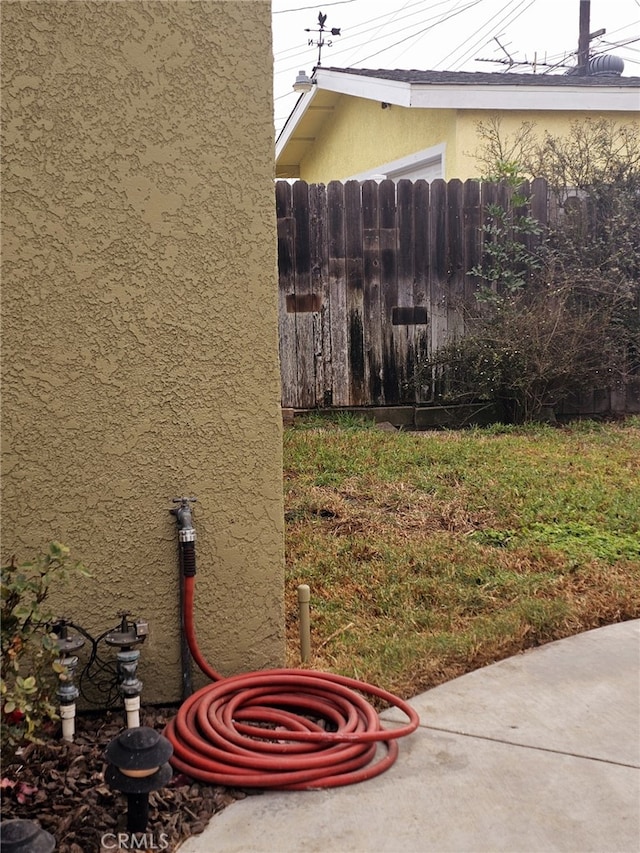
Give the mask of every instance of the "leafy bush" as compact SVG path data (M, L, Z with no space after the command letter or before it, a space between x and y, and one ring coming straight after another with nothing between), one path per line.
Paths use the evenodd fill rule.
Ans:
M466 319L466 329L464 338L451 341L436 352L428 366L442 369L441 396L445 401L486 400L500 406L500 417L509 422L520 423L540 419L546 410L572 394L621 381L621 374L625 359L624 341L617 341L611 316L618 303L601 304L603 300L594 300L591 307L576 305L576 288L568 281L547 287L533 287L519 291L497 301L489 315L469 313Z
M536 136L534 124L526 124L511 138L504 138L497 120L478 126L485 148L478 160L485 168L485 180L502 183L501 202L486 206L482 262L470 272L479 280L476 303L465 306L465 331L461 339L453 339L435 352L419 373L423 382L425 375L437 377L437 396L445 402L484 400L500 406L503 419L522 423L541 418L557 403L584 390L603 390L625 385L631 375L640 373L640 149L635 128L604 121L575 122L567 137ZM529 195L521 189L523 180L533 176L546 177L557 212L555 220L545 233L527 211Z
M483 227L483 261L469 272L480 281L477 296L480 302L502 303L504 298L521 290L531 278L532 274L542 266L542 240L531 241L542 234L543 229L539 221L529 213L528 208L531 199L522 174L517 163L497 159L492 172L482 179L486 182L500 184L503 190L501 201L487 204L485 208L485 223Z
M46 553L38 555L32 560L17 564L14 556L1 570L1 641L0 686L2 706L2 747L14 748L25 740L36 740L46 721L57 719L53 702L58 676L64 672L55 661L57 656L56 637L49 631L53 618L45 604L51 584L65 581L74 575L88 576L87 570L78 562L70 562L70 549L54 541Z

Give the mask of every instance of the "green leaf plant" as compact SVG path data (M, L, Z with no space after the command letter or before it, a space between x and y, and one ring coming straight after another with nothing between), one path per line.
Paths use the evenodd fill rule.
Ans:
M0 663L1 741L3 751L8 748L13 751L25 741L38 741L46 723L57 719L54 701L57 680L65 672L57 661L56 635L51 632L53 616L47 606L47 598L51 585L65 582L73 576L89 576L88 570L80 563L71 561L69 548L57 542L51 542L46 553L42 553L30 560L18 564L13 556L1 569L1 659Z
M444 403L486 401L497 410L502 421L519 423L553 418L553 406L584 391L620 390L640 374L640 145L636 128L604 121L575 122L566 137L555 137L527 122L513 135L503 134L498 119L477 126L483 149L477 157L486 182L498 184L497 199L484 207L483 254L480 263L469 272L477 281L476 298L464 305L464 334L451 338L422 365L418 376L434 383L435 397ZM545 229L529 213L531 199L526 181L538 176L546 179L553 215Z

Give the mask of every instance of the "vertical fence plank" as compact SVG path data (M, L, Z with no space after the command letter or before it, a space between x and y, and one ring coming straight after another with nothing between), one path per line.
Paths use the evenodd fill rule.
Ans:
M429 299L431 307L431 329L432 351L434 352L446 342L447 336L447 244L446 221L446 184L444 180L438 179L431 183L430 196L430 279Z
M363 324L365 352L365 381L368 392L368 404L379 405L383 404L382 381L383 357L381 295L380 290L380 255L378 197L378 183L373 180L366 180L362 186L364 279L363 284Z
M545 236L545 232L549 226L550 201L549 196L549 189L546 179L542 178L536 178L531 182L530 189L530 215L537 220L542 227L540 235L533 235L530 244L530 250L535 251L541 244Z
M482 217L480 183L475 180L469 180L464 183L463 193L464 262L463 266L465 275L464 290L465 305L473 307L480 279L476 276L471 274L471 270L480 265L482 260Z
M379 202L380 268L383 350L383 398L386 405L397 404L399 399L398 376L392 319L393 307L397 305L397 257L396 250L397 242L396 209L395 199L396 191L394 181L384 179L379 186Z
M293 186L293 208L295 227L295 305L297 356L297 368L299 405L304 408L311 408L315 406L315 367L314 344L313 313L310 309L311 285L309 194L308 183L298 180Z
M344 188L345 208L345 229L348 349L349 357L349 405L356 406L364 405L366 401L365 392L364 340L363 325L363 269L364 265L363 254L362 209L359 181L347 181Z
M456 178L448 182L447 189L446 227L447 233L447 332L450 337L462 337L464 330L464 307L463 303L465 292L464 244L463 225L463 186L461 181Z
M494 183L487 182L481 184L480 192L481 196L481 227L483 235L483 255L484 253L484 247L490 242L491 237L487 230L492 226L493 219L489 211L490 206L499 203L498 190L498 186ZM479 287L484 288L493 286L482 277L479 277L478 283Z
M549 193L547 181L543 178L536 178L531 183L530 191L531 193L531 215L538 220L543 227L549 226Z
M414 306L414 252L415 236L413 202L413 183L408 180L400 180L397 185L397 296L396 305L401 308L410 308L412 311L409 323L392 327L397 368L398 403L413 402L414 397L413 384L416 372L415 337L415 326L413 312Z
M314 406L326 406L331 399L332 379L331 375L330 302L328 266L327 215L326 188L323 184L309 185L310 243L311 289L314 296L313 331L315 378Z
M279 347L281 378L281 398L283 406L294 408L299 406L298 397L295 315L287 310L287 296L295 296L295 280L294 261L295 251L291 185L285 181L277 181L276 186L276 198L279 286Z
M431 307L429 303L429 261L430 257L429 192L429 184L423 180L417 180L414 185L414 305L427 308L425 322L415 325L415 348L418 377L414 385L413 402L421 402L431 399L432 385L430 378L423 375L422 366L429 356L430 346L430 327Z
M346 289L344 185L337 181L331 181L327 187L328 227L328 260L331 319L332 406L345 406L349 404L349 388L348 355Z

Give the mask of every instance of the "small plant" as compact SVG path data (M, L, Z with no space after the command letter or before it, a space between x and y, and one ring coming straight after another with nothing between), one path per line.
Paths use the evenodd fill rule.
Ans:
M496 184L502 187L504 197L501 202L492 202L486 205L485 212L486 221L483 227L483 242L484 252L482 261L469 272L480 281L477 296L479 301L498 303L524 287L534 271L540 269L542 262L538 245L530 249L531 239L541 237L543 230L539 221L528 213L531 198L524 186L524 178L515 162L498 158L489 173L481 178L483 182Z
M56 638L50 631L52 616L45 605L51 583L63 582L73 575L89 576L87 571L79 562L71 563L69 548L52 541L47 552L39 555L32 560L17 564L14 556L1 570L1 640L0 687L2 707L2 747L15 749L23 740L37 740L45 721L57 719L53 700L57 678L63 671L55 661L57 655Z

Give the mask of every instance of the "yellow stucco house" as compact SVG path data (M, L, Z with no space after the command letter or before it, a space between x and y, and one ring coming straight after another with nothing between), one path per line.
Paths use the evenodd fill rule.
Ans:
M205 657L224 674L284 664L284 568L282 474L282 426L278 356L276 226L273 193L273 125L271 4L238 0L131 0L124 2L2 2L2 393L2 559L27 560L58 539L89 567L93 576L64 589L51 586L53 613L71 619L96 636L117 623L119 610L150 622L139 669L145 702L171 702L181 695L178 534L171 510L173 497L195 495L198 567L195 621Z
M477 123L497 115L505 134L514 132L526 121L561 136L573 121L594 118L612 119L621 124L639 120L640 108L640 78L621 76L619 60L601 66L606 73L585 76L353 69L317 67L305 93L301 95L276 142L276 173L278 178L297 178L316 183L338 180L377 178L443 179L478 177L478 168L474 155L478 146Z

